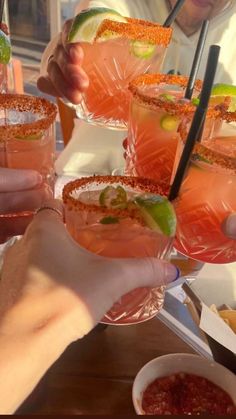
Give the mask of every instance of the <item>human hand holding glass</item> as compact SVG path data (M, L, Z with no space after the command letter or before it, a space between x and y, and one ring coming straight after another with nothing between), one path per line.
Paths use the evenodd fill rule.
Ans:
M61 354L70 343L85 336L101 319L114 303L124 294L138 287L155 287L172 282L176 279L177 269L166 261L149 257L142 259L123 259L105 258L94 254L81 247L73 240L67 231L58 213L62 212L61 202L52 201L45 204L53 209L45 209L37 214L24 235L15 245L8 250L5 257L0 284L0 408L1 414L14 412L36 385L42 376Z

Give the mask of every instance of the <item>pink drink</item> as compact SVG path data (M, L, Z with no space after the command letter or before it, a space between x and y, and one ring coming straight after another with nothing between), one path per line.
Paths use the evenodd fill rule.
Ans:
M104 20L100 28L96 39L93 44L87 43L81 43L84 51L84 56L83 67L89 77L90 83L81 103L77 108L77 116L81 119L94 124L108 127L112 129L125 130L127 129L130 94L128 90L129 84L133 78L143 73L156 71L160 71L164 58L166 50L171 38L172 30L169 28L164 28L158 25L136 19L127 19L127 23ZM113 38L107 40L106 33L113 33Z
M205 146L198 144L196 149L186 177L181 188L179 198L175 201L175 206L178 222L175 246L178 251L194 259L205 262L214 263L228 263L236 261L236 241L228 238L222 233L222 224L227 216L236 211L236 136L212 138Z
M35 210L43 204L42 199L48 199L53 196L54 190L54 173L55 143L54 122L56 115L56 106L44 99L36 97L23 95L10 95L6 94L0 98L0 167L15 169L32 169L38 171L42 176L43 180L41 185L35 191L35 201L22 202L18 205L15 214L8 213L7 209L1 210L0 217L0 226L7 218L16 217L31 217Z
M184 88L186 87L188 79L185 77L156 74L154 75L145 75L139 77L131 83L130 87L133 97L131 104L130 112L126 166L126 174L134 176L140 176L157 180L169 185L173 169L178 142L180 137L178 131L181 124L181 129L186 131L187 123L192 116L196 108L193 104L188 101L182 99L184 95ZM195 94L199 93L201 85L200 80L196 84L196 89Z
M158 185L143 179L124 177L104 177L99 176L90 178L85 178L72 182L65 187L63 194L63 198L65 205L65 215L67 227L72 237L82 246L92 252L103 256L115 258L132 258L147 257L168 258L172 244L172 239L147 227L138 213L128 209L121 210L103 207L99 202L101 192L109 185L122 186L130 197L142 193L149 192L159 194L163 192ZM137 289L127 294L120 299L105 316L103 320L104 323L121 325L141 322L153 318L162 307L164 299L164 287L154 288L155 289L143 288ZM120 223L112 224L105 224L100 221L110 217L118 217Z

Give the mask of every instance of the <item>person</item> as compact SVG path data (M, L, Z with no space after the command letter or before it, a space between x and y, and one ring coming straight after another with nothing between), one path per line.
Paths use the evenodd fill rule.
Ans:
M32 217L3 217L7 214L13 214L24 209L37 208L41 206L43 202L49 198L47 190L42 185L42 176L37 171L29 170L18 170L0 167L0 244L5 243L9 237L23 234L28 224L32 219Z
M166 261L149 258L143 259L115 259L98 256L87 251L76 244L67 231L63 223L62 210L62 205L60 201L49 201L38 213L27 229L23 238L10 248L5 255L0 284L0 414L12 414L30 393L50 366L58 359L67 346L89 333L116 301L124 294L140 286L157 286L168 284L178 278L178 269Z
M236 34L236 2L232 0L186 0L173 25L173 37L167 52L162 71L166 73L177 73L185 75L189 74L203 19L210 19L210 26L202 59L198 74L199 78L203 78L210 44L218 44L222 47L215 82L220 83L236 83L236 52L233 47ZM63 98L76 106L81 100L81 95L89 85L89 79L83 68L83 50L79 43L71 45L67 43L67 36L73 21L69 20L65 24L61 33L49 43L43 55L41 65L41 75L38 80L38 87L41 91L51 95ZM72 140L59 158L56 167L59 174L67 171L71 174L84 170L84 157L91 156L90 167L90 172L95 168L96 173L103 172L110 173L118 167L111 167L114 151L111 146L117 145L116 150L119 157L119 168L125 166L122 151L122 142L121 133L110 130L108 135L107 130L96 126L96 133L94 127L82 121L76 121ZM87 1L83 0L78 3L76 13L86 8L102 6L114 9L124 16L130 16L160 23L164 22L176 0L91 0ZM94 140L96 136L96 149L92 155ZM105 149L108 157L104 157ZM104 151L98 154L98 149ZM89 171L87 163L85 170ZM127 136L123 132L123 139Z
M201 26L204 19L210 19L211 22L204 53L199 71L199 77L203 79L208 51L210 45L216 43L222 47L219 66L216 77L216 82L222 82L236 83L236 52L231 48L236 35L236 3L231 0L187 0L184 4L173 26L173 37L167 53L163 69L164 73L173 72L188 75L190 70ZM48 94L65 97L74 104L80 103L81 95L88 85L89 81L83 69L83 51L79 44L67 45L67 35L71 25L71 19L65 23L61 34L49 43L42 58L42 75L38 81L38 88ZM78 12L85 8L102 6L114 9L125 16L131 16L135 18L141 18L160 23L164 22L176 0L132 0L128 2L124 0L91 0L89 1L81 1L76 11Z

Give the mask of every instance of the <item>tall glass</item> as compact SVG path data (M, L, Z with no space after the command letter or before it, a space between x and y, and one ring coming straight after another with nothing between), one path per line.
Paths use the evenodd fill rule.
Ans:
M129 82L134 78L140 74L148 72L160 71L161 69L167 47L170 41L172 33L172 29L163 27L159 25L141 20L128 18L127 23L104 20L100 27L96 38L93 44L83 42L81 43L84 53L83 67L88 75L90 82L87 90L83 97L81 104L76 107L78 117L88 122L108 128L120 130L127 130L128 116L130 97L128 89ZM106 37L111 33L113 34L111 38Z
M54 122L56 117L56 106L42 98L24 95L10 94L0 95L0 168L23 169L32 169L39 172L42 176L42 182L40 186L28 192L34 192L35 198L33 202L26 200L24 202L18 201L16 195L15 211L10 211L7 205L0 209L0 229L4 232L4 223L10 220L14 217L19 219L30 220L36 209L43 204L43 200L53 197L55 176L54 174L55 142Z
M140 176L158 180L170 185L178 143L180 139L180 129L183 134L187 135L189 124L196 109L196 105L202 84L200 80L196 81L194 94L195 98L192 102L183 99L188 80L187 77L173 75L153 74L139 76L130 85L130 90L132 94L132 99L130 109L128 136L128 142L126 164L126 174L134 176ZM212 124L209 117L203 135L209 137Z
M181 253L199 261L211 263L228 263L236 261L236 241L225 236L222 230L222 224L229 214L236 211L236 130L234 135L222 137L211 138L208 143L196 145L186 177L182 185L179 196L174 203L178 221L175 248Z
M113 258L132 258L147 257L168 258L172 247L172 238L149 228L144 221L139 211L131 205L123 209L104 207L101 203L101 195L108 186L116 187L121 186L130 199L138 194L148 193L166 195L165 191L155 182L143 179L117 176L96 176L77 180L66 185L63 192L63 199L65 206L65 217L67 227L71 235L79 244L95 254ZM103 320L104 323L117 325L138 323L153 318L163 306L164 296L164 287L156 288L139 288L127 294L120 299L105 316Z

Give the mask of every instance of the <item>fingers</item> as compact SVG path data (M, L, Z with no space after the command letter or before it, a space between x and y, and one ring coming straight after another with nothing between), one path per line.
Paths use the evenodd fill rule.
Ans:
M42 176L38 172L31 170L19 170L4 168L0 168L0 193L2 192L21 191L34 188L41 184L42 180Z
M28 238L31 236L35 236L35 232L38 231L45 232L48 236L50 228L55 229L60 229L60 226L62 226L64 231L64 226L63 222L64 216L64 211L62 202L60 200L52 199L44 202L41 209L37 213L34 217L33 221L30 225L26 232L25 237Z
M31 210L33 213L37 207L38 209L43 203L49 199L52 194L51 190L47 186L43 185L42 187L30 190L0 194L0 242L4 242L8 237L25 234L24 233L29 223L33 220L33 215L30 214ZM27 215L23 213L27 211Z
M61 38L56 47L53 54L48 61L47 72L48 73L47 77L40 77L37 84L39 89L45 93L55 96L65 98L75 105L81 102L81 93L87 89L89 84L89 80L87 75L83 69L82 66L84 56L82 47L78 43L72 44L67 43L68 34L72 21L67 21L61 34Z
M236 214L230 214L232 215L228 216L224 223L223 222L222 228L225 235L232 239L235 239L236 241Z
M0 214L11 214L23 212L28 211L33 211L38 208L46 201L51 198L52 192L48 185L43 184L43 185L36 188L31 189L23 191L10 192L0 193Z

